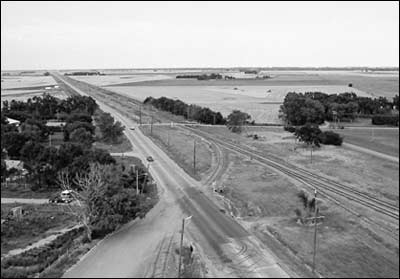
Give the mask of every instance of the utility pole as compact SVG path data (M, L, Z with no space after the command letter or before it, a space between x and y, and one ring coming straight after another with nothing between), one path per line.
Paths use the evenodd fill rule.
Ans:
M138 180L139 175L138 174L138 170L136 170L136 195L140 194L139 193L138 184L139 183Z
M153 114L151 117L151 134L152 136L153 126Z
M169 148L169 135L170 131L167 127L167 144Z
M178 278L181 278L181 268L182 256L183 240L184 234L185 220L189 220L193 217L192 216L188 216L190 217L184 218L182 220L181 236L180 245L179 259L178 272Z
M140 127L142 124L142 113L141 108L142 110L142 106L140 103L139 108L139 119Z
M49 134L49 145L51 148L51 131Z
M193 170L195 174L196 172L196 139L194 139L194 143L193 156Z
M318 190L314 189L314 200L315 204L314 208L315 212L314 217L308 218L305 219L310 219L314 220L314 232L313 251L313 255L312 272L315 273L316 261L317 243L317 227L318 219L322 219L325 217L323 216L318 216L317 197L317 191Z
M310 159L312 165L312 155L313 145L311 145L311 154Z

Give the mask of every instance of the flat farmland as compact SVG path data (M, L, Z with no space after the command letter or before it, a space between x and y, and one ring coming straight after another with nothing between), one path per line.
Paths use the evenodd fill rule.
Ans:
M247 112L258 123L282 123L278 117L279 108L288 92L294 91L298 92L317 91L325 92L329 94L333 94L352 91L361 96L368 96L365 92L343 86L107 86L107 89L138 100L142 101L149 96L158 98L162 96L179 99L187 103L200 105L221 112L223 116L228 116L235 108Z
M176 78L173 76L162 74L156 74L152 75L148 74L140 74L142 75L134 74L128 75L115 75L93 76L70 76L77 80L89 83L98 86L104 86L124 83L131 82L135 83L136 82L162 80Z
M397 94L399 94L399 71L393 71L372 72L348 71L279 71L263 71L259 74L269 75L273 78L267 79L251 79L245 78L246 75L241 74L236 71L222 72L223 74L233 76L241 77L244 79L228 80L216 80L200 81L193 79L175 79L152 81L147 81L132 83L128 82L119 85L130 86L218 86L225 85L229 86L246 85L271 86L347 86L351 83L353 89L365 92L369 95L377 97L382 96L390 99Z
M2 76L1 79L1 90L20 89L26 89L28 90L32 88L36 88L49 86L56 85L56 81L50 76Z

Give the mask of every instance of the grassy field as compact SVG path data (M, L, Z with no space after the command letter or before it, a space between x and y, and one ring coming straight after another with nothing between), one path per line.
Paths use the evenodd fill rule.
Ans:
M232 133L225 127L202 127L198 129L210 132L222 139L237 142L255 148L267 156L274 156L312 171L329 176L360 189L373 193L382 199L386 199L397 204L399 203L398 183L399 179L399 168L398 164L365 154L339 147L322 145L321 148L314 150L313 155L313 163L310 163L310 150L303 147L303 144L296 143L292 135L281 128L267 127L250 127L240 135ZM257 134L260 140L254 140L245 136L248 134ZM295 146L297 151L293 151Z
M194 141L195 137L189 132L187 132L175 127L161 126L153 126L153 131L151 135L149 126L145 127L143 125L142 130L146 136L148 136L160 147L191 176L199 180L203 178L206 173L210 171L212 160L212 150L209 144L197 138L196 143L196 172L193 168L194 156L193 158L194 150Z
M303 209L302 204L296 195L301 190L284 177L278 175L246 158L231 154L231 165L222 183L224 194L233 204L233 213L241 218L242 223L267 243L273 241L277 243L273 251L294 268L296 261L299 275L310 276L302 265L312 266L313 236L313 227L297 224L295 216L295 209ZM399 272L398 261L398 243L384 239L360 224L358 219L330 202L323 200L320 206L320 214L325 216L323 224L318 226L318 254L317 271L324 277L347 277L351 278L374 277L398 277Z
M345 143L346 142L366 148L389 155L399 157L399 129L383 129L377 128L373 129L369 128L367 129L348 129L338 130L334 131L337 132L344 136Z
M19 248L23 248L49 235L54 234L48 230L55 231L76 224L75 217L63 211L63 206L50 204L41 205L1 204L1 216L3 220L11 208L18 206L22 206L26 213L21 221L13 220L2 224L1 227L2 234L1 241L1 251L2 255L7 253L8 251Z
M17 182L11 182L7 183L7 187L5 183L1 183L1 197L6 198L32 198L37 199L50 198L53 194L57 192L57 190L49 191L35 191L30 190L30 185L25 183L22 179L21 181Z

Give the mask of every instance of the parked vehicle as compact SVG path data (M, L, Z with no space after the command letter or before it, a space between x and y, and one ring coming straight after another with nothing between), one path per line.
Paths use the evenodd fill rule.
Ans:
M151 157L153 156L148 156L147 159L148 162L152 162L155 160Z
M57 194L51 198L49 200L50 203L69 203L73 201L72 192L71 190L65 190L58 194Z

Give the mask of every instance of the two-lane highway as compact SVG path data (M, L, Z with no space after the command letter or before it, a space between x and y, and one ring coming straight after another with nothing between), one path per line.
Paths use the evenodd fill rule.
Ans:
M125 133L143 161L150 154L155 160L150 167L150 172L164 193L163 198L167 197L169 206L163 207L164 215L168 217L170 208L174 209L174 205L179 204L181 209L188 215L193 215L193 222L203 238L212 249L212 255L217 255L223 258L229 258L229 262L234 263L238 261L232 247L238 243L247 246L252 246L247 250L252 251L252 255L240 254L240 258L245 257L247 265L242 265L238 274L244 274L248 277L289 277L288 273L282 269L275 258L260 242L248 241L249 233L231 217L220 211L216 205L201 192L202 185L187 174L157 146L138 129L132 130L126 129ZM126 265L126 259L121 259L122 264L115 266L119 257L126 257L126 252L119 256L117 251L105 251L100 248L95 248L113 256L113 260L109 264L101 258L109 257L100 253L94 253L86 257L64 276L69 277L86 277L114 275L119 277L123 277L142 274L131 265ZM131 127L137 125L130 119L123 116L121 112L100 102L101 109L110 113L126 127ZM79 94L88 95L63 77L56 74L59 79ZM142 261L132 252L131 256L133 261ZM150 245L146 249L153 251L155 247ZM102 265L90 265L97 262L102 262ZM112 240L119 243L117 238L113 236ZM148 220L153 216L149 215L144 219ZM110 247L106 240L104 246ZM123 268L126 272L116 271ZM96 99L95 94L90 95ZM120 243L117 247L124 245ZM176 224L175 220L171 225ZM160 222L157 218L155 222ZM122 241L127 241L123 237Z

